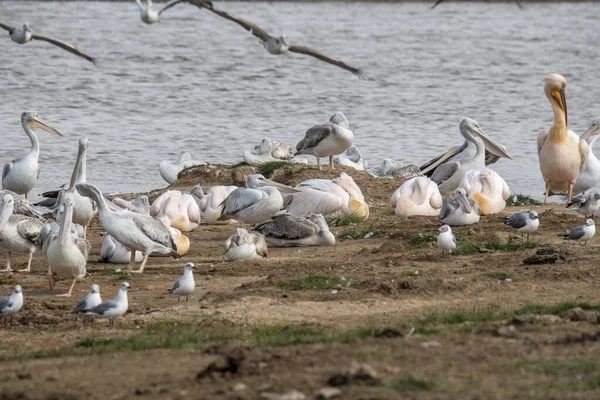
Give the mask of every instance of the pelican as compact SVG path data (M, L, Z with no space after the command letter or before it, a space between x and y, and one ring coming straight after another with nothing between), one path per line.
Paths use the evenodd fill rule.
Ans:
M223 207L222 215L216 221L226 221L232 219L248 224L253 224L265 221L275 215L283 207L283 199L281 194L278 189L286 190L291 189L286 186L267 179L262 175L258 174L246 176L246 188L242 187L238 188L229 194L222 203Z
M87 258L90 247L89 242L84 239L75 238L71 232L73 211L74 209L74 198L71 192L66 192L63 196L62 202L64 206L64 215L63 215L58 236L51 239L46 252L49 268L53 272L61 276L74 279L67 293L58 296L70 297L77 280L84 278L86 273ZM51 289L54 285L54 274L49 275Z
M150 215L154 217L159 217L166 216L169 221L170 226L184 232L188 232L198 227L201 221L201 212L199 207L192 195L188 193L183 193L179 191L166 191L155 200L150 208Z
M368 79L359 69L352 67L345 63L327 56L313 49L302 46L291 45L285 36L274 37L256 25L243 19L232 15L224 11L219 10L212 7L206 7L216 14L238 24L255 36L261 41L265 48L270 54L279 55L289 52L305 54L316 58L349 71L361 79Z
M41 213L27 200L16 193L10 190L0 189L0 199L7 195L11 195L14 200L14 206L13 213L35 218L45 222L45 219Z
M370 174L376 177L390 177L404 179L411 179L415 177L423 176L419 167L413 164L399 165L391 159L387 158L382 161L381 166L370 169L368 171Z
M124 264L129 264L131 257L131 251L122 244L114 239L111 235L105 233L103 239L99 257L99 262L103 263ZM140 262L143 260L143 256L141 252L137 251L135 253L135 262Z
M314 126L307 131L304 139L297 144L295 156L303 154L309 154L316 157L319 170L321 169L320 158L322 157L329 156L330 168L334 170L333 157L347 150L352 144L354 133L351 129L348 121L342 112L337 111L330 119L328 123Z
M14 200L12 196L7 194L3 197L0 209L0 248L5 249L7 256L7 267L0 272L11 272L11 252L27 254L29 255L27 267L19 272L29 272L31 268L32 257L34 253L39 247L35 240L44 226L43 222L38 219L21 215L13 214Z
M88 137L82 137L79 142L78 156L72 175L69 187L69 191L73 194L74 206L72 219L73 223L82 225L84 228L85 235L87 235L87 230L91 221L98 211L95 203L90 198L82 196L74 190L76 184L82 183L86 183L86 177L87 173L86 164L86 159L88 144Z
M6 24L0 23L0 27L7 31L13 41L19 44L24 44L32 40L38 40L47 42L85 59L93 63L94 65L99 66L99 65L96 59L81 52L70 44L51 38L34 34L33 33L28 23L25 23L22 28L14 28Z
M125 210L117 212L111 210L106 203L99 189L92 185L85 183L76 185L76 189L81 195L89 197L97 203L99 210L100 220L105 231L129 249L140 251L145 255L139 270L132 270L135 260L135 253L133 252L130 260L129 269L131 272L142 273L150 254L155 253L172 256L174 258L180 258L177 249L170 232L166 226L158 220L148 215L140 214Z
M480 211L476 202L472 199L467 197L465 189L459 187L455 192L455 198L449 197L445 199L440 212L440 217L445 224L452 226L470 225L478 222L480 218Z
M145 195L141 195L132 200L125 200L117 197L112 199L112 202L119 207L130 211L142 214L150 215L150 206L148 196Z
M43 255L47 255L47 252L49 245L54 238L58 237L62 220L64 215L64 205L62 202L62 196L55 213L55 222L45 224L42 228L35 242L41 247ZM84 228L78 224L71 224L71 232L75 239L85 239L85 235ZM48 273L51 273L50 269Z
M218 224L237 223L237 220L219 221L221 216L225 199L238 187L234 186L213 186L210 190L206 196L205 195L206 203L204 214L204 219L207 224L211 225Z
M482 216L499 213L506 207L506 201L510 196L510 190L505 180L496 172L485 167L481 167L467 172L460 181L459 187L465 189L467 196L473 199L478 205Z
M2 176L2 184L4 189L10 190L18 194L24 194L26 199L28 199L28 194L33 188L39 176L40 171L39 162L39 141L32 129L39 128L58 136L64 135L41 120L35 112L24 112L21 116L21 122L23 127L31 142L31 147L29 151L25 156L7 163L4 166Z
M404 182L394 193L391 198L391 204L395 209L395 215L400 216L408 217L411 216L438 216L443 203L442 197L437 186L433 181L426 177L417 177Z
M445 1L446 0L437 0L434 5L431 6L431 9L433 9L439 5L441 3ZM515 2L520 9L523 9L523 7L521 3L517 0L515 0Z
M331 246L335 244L335 236L331 233L324 217L320 214L310 214L305 217L296 217L284 214L273 217L272 221L266 222L255 226L254 230L262 234L268 243L277 247L306 246Z
M581 139L587 141L589 150L588 149L587 158L583 169L581 170L573 188L573 193L581 193L585 192L600 182L600 162L593 152L593 147L595 142L598 138L598 134L600 134L600 118L596 118L581 137Z
M225 243L226 254L227 260L231 261L247 259L267 257L268 250L267 248L267 244L263 235L256 232L249 233L246 229L238 228L235 234L228 238Z
M334 164L342 165L351 167L357 170L362 171L367 170L368 166L367 161L363 158L361 153L356 146L352 145L343 153L334 156L333 159Z
M545 204L548 204L549 192L562 192L567 191L568 195L567 203L572 199L573 187L581 171L585 165L589 149L587 142L577 136L574 132L567 129L568 119L566 96L566 81L564 77L558 74L549 74L544 79L544 91L550 102L554 113L554 123L548 132L544 131L538 136L537 145L541 172L546 184Z
M275 141L271 141L267 138L263 138L260 144L254 147L250 150L245 150L243 156L244 162L252 166L258 166L268 162L287 161L292 158L293 151L292 147L286 144Z
M193 160L191 155L187 151L182 151L179 156L177 160L173 162L166 160L161 161L159 165L159 171L162 178L170 184L173 184L177 181L178 175L184 169L199 165L205 165L205 162L197 161Z
M495 154L509 158L511 158L506 151L490 139L488 135L483 131L475 120L464 117L460 122L459 127L462 135L466 141L472 144L450 161L443 157L434 163L431 167L437 167L430 178L438 185L441 193L451 193L457 188L464 174L468 171L472 169L485 166L485 146L488 146Z

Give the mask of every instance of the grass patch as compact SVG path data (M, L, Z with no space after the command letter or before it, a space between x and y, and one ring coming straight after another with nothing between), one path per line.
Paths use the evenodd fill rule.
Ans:
M125 276L129 277L129 273L128 269L124 269L118 268L117 269L113 268L108 268L110 269L104 269L99 272L100 275L108 276L115 275L121 276Z
M285 161L274 161L272 162L268 162L260 165L259 173L263 175L264 177L269 178L270 178L277 169L279 169L290 166L292 163Z
M289 290L315 289L320 290L349 288L356 285L356 282L350 278L342 277L323 276L313 275L308 275L292 280L283 280L278 282L277 284L279 288Z
M349 214L342 216L335 217L327 219L327 222L330 227L351 226L355 226L365 219L357 213L354 212Z
M479 241L468 241L460 244L457 248L452 251L452 255L466 255L475 254L481 252L481 249L485 249L491 251L512 252L541 247L544 244L533 240L529 241L524 241L519 239L515 239L506 241L495 238L490 238Z
M415 277L420 276L422 275L422 271L418 270L410 270L406 272L406 275L409 276Z
M430 381L416 378L409 374L407 374L398 377L389 382L387 385L390 389L396 392L401 393L411 392L418 391L430 391L435 388L435 384Z
M532 198L528 195L518 193L510 196L506 201L506 206L535 206L542 205L542 203Z
M417 245L425 243L434 242L438 241L437 240L437 235L432 233L418 233L418 234L410 236L408 239L408 243L412 245Z
M509 274L502 272L491 272L486 274L487 277L497 280L499 280L503 281L508 279L513 280L514 280L513 276Z
M372 227L370 227L366 229L358 229L344 230L338 234L338 238L344 240L349 240L366 239L377 236L379 230Z
M555 360L540 359L534 360L520 360L516 362L516 366L535 373L543 374L552 378L548 385L554 388L571 391L578 391L595 390L600 389L600 376L597 375L600 371L600 361L596 358L569 358L571 359Z

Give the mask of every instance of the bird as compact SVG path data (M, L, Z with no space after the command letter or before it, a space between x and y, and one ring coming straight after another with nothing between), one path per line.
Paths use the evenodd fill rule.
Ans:
M443 203L442 197L436 184L429 177L420 176L405 181L393 194L391 198L391 204L395 209L395 215L406 217L413 216L438 216Z
M259 166L268 162L287 161L291 159L293 154L293 150L292 147L286 144L275 141L271 141L267 138L263 138L260 144L255 146L250 150L245 150L243 154L243 159L246 164L253 166Z
M431 7L431 9L433 9L439 5L441 3L445 1L446 0L437 0ZM522 9L524 8L521 3L517 0L515 0L515 2L520 9Z
M116 197L112 198L112 202L116 205L123 209L142 214L150 215L150 206L148 196L144 195L141 195L132 200L127 200L120 198Z
M368 165L367 161L363 158L361 153L358 148L354 145L352 145L344 152L340 154L333 157L334 164L339 165L348 166L360 171L364 171L368 169Z
M40 220L44 222L46 221L44 217L40 211L32 204L28 200L16 193L12 191L4 189L0 189L0 198L2 198L6 195L11 195L14 200L14 206L13 213L35 218Z
M439 234L437 238L437 245L442 251L442 257L447 253L449 256L454 248L455 249L457 244L455 236L452 232L450 226L446 225L442 225L439 229Z
M349 71L355 75L360 79L370 79L359 69L351 66L343 62L327 56L316 50L307 47L294 45L290 44L288 40L285 36L276 37L272 36L264 30L260 28L256 25L250 22L226 12L212 7L206 7L214 13L224 18L236 23L241 26L259 39L270 54L275 55L280 55L288 52L298 53L314 57L318 59Z
M405 179L410 179L421 176L424 176L419 167L414 164L398 165L396 162L389 158L384 159L379 167L375 167L368 170L370 174L376 177L391 177Z
M596 118L586 131L580 138L584 140L588 143L588 151L585 164L578 177L573 187L573 193L583 193L600 183L600 162L593 152L593 147L600 134L600 118Z
M578 227L570 231L565 234L559 236L563 236L565 240L579 240L584 242L584 245L587 245L587 241L592 239L595 234L595 222L591 219L587 219L585 224Z
M183 232L188 232L193 230L198 227L201 221L201 211L196 201L192 195L188 193L183 193L179 191L166 191L157 198L150 207L150 215L158 218L165 216L169 222L169 226L177 229Z
M213 186L203 199L206 203L204 211L204 220L208 225L237 223L237 221L232 219L225 221L220 221L225 199L238 187L234 186Z
M36 241L44 225L42 221L35 218L17 214L13 214L14 204L14 199L12 195L6 194L2 199L0 207L0 247L6 251L7 257L7 264L6 269L0 271L1 272L11 272L11 253L18 253L28 254L28 263L26 268L18 271L21 272L30 272L33 255L40 247Z
M23 127L31 142L31 147L28 153L24 156L4 164L2 175L2 184L3 188L17 193L25 195L25 199L28 199L28 193L32 190L35 185L40 173L39 158L40 149L39 148L39 141L32 129L39 128L44 130L52 134L60 136L64 135L41 120L36 112L24 112L21 116L21 122Z
M96 66L100 66L96 58L91 57L80 51L70 44L59 40L44 36L34 34L29 24L25 23L21 28L15 28L0 22L0 28L7 30L12 40L18 44L24 44L30 41L35 40L44 41L61 48L75 55L83 58L91 62Z
M449 197L444 200L440 213L440 219L446 224L452 226L470 225L479 222L480 216L480 211L476 202L472 199L467 197L466 192L463 188L458 188L455 192L455 197Z
M460 133L469 144L465 149L457 153L451 152L447 153L434 162L427 168L421 170L426 176L429 169L435 168L431 174L431 179L438 184L441 193L446 194L450 193L457 189L464 174L468 171L472 169L485 166L485 150L486 146L497 154L510 159L511 157L506 151L494 142L490 138L481 128L478 122L470 118L463 117L459 124Z
M129 264L131 257L131 250L130 250L122 244L114 239L111 235L105 233L104 235L99 257L99 262L103 263L124 264ZM143 256L141 252L137 251L135 253L135 262L140 262L143 260Z
M143 22L147 24L153 24L159 21L161 14L168 9L180 3L188 3L196 5L200 8L205 7L212 7L212 2L209 0L172 0L168 2L158 11L153 9L153 4L152 0L146 0L146 5L144 6L141 0L135 0L138 5L140 9L140 16Z
M4 327L6 328L9 315L10 317L10 324L12 324L13 315L19 312L23 305L24 301L22 290L22 288L20 285L16 285L12 293L7 297L0 299L0 317L3 317L4 323Z
M330 168L334 170L333 160L333 156L340 154L347 150L352 144L354 133L350 126L348 121L343 113L338 111L325 124L315 125L307 131L304 138L296 146L296 151L295 156L303 154L309 154L315 156L317 161L318 169L321 170L320 158L328 156L329 160Z
M181 152L177 160L173 162L168 160L164 160L160 162L159 167L159 171L161 176L164 180L170 184L173 184L177 181L178 175L184 169L199 165L205 165L206 163L201 161L197 161L193 160L191 155L185 151L181 151Z
M189 295L192 294L195 289L195 283L193 273L193 269L195 269L195 265L190 262L185 264L184 268L184 272L183 276L176 281L173 286L169 291L170 295L171 294L177 295L179 301L181 296L186 296L186 303L189 299Z
M573 206L578 206L574 210L579 213L583 215L587 218L593 219L596 212L600 206L600 191L594 190L590 190L588 193L581 194L574 196L571 200L565 207L569 208Z
M81 183L86 183L87 171L87 163L86 158L89 141L87 137L84 137L79 140L78 154L76 163L72 175L68 191L72 192L74 203L72 222L83 226L85 235L86 237L88 227L91 221L97 212L97 206L90 198L82 196L75 190L75 185Z
M70 297L73 289L77 281L85 277L86 271L88 253L91 247L88 241L72 235L72 220L74 205L74 197L72 193L67 192L63 195L62 202L64 206L64 214L61 221L60 230L57 236L51 238L46 253L49 269L50 271L67 278L73 278L72 283L67 293L56 296L65 297ZM54 274L50 274L49 277L51 290L54 286Z
M108 301L103 302L87 311L82 314L97 317L109 318L109 326L114 326L115 319L124 315L128 308L128 298L127 291L132 286L127 282L123 282L120 287L116 297Z
M264 236L268 244L278 247L307 246L331 246L335 244L335 236L330 231L327 223L324 217L320 214L312 214L302 217L296 217L284 214L275 216L269 221L256 225L254 230Z
M505 180L496 172L486 167L481 167L469 171L463 176L458 187L464 188L468 197L472 198L478 205L482 215L496 214L504 210L506 206L506 201L510 196L510 190Z
M96 284L92 284L89 294L83 298L79 300L75 307L73 308L72 313L77 315L84 314L90 310L96 307L102 303L100 292L100 287ZM85 322L85 318L83 321Z
M226 257L228 261L233 261L247 259L267 257L268 253L267 244L263 235L257 232L249 232L245 229L241 228L237 228L236 233L227 239L225 243Z
M539 227L540 223L538 213L532 210L524 213L524 211L514 213L505 219L504 224L512 227L518 231L523 238L523 234L527 234L527 240L529 240L531 234L535 232Z
M568 122L568 117L566 97L566 80L563 76L554 73L546 75L544 79L544 91L552 106L554 114L554 122L549 131L544 131L539 134L537 141L540 169L545 182L545 204L548 204L548 197L551 192L567 192L567 203L571 200L574 186L580 172L584 168L589 150L589 146L586 141L567 128Z
M170 256L177 259L181 257L177 251L177 248L169 230L162 222L150 216L132 212L127 210L116 212L109 209L99 189L91 184L84 183L76 185L76 189L81 195L89 197L97 203L99 209L100 221L105 231L111 235L115 239L133 251L136 250L142 252L144 256L141 266L138 270L133 270L133 266L135 262L135 253L133 252L129 264L129 271L137 273L142 273L150 254L155 253Z

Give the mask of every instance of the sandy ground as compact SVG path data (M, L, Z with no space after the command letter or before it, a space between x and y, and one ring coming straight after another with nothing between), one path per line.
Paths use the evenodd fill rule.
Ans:
M92 244L87 277L77 284L72 299L53 296L66 290L69 282L60 280L55 294L48 290L46 261L36 253L32 273L0 274L0 294L8 294L16 283L23 285L26 305L3 334L0 346L1 399L115 399L135 397L169 399L276 399L315 398L331 377L349 372L353 364L366 364L376 372L351 375L340 387L342 399L421 398L425 399L600 398L598 326L595 318L545 317L524 325L502 320L445 324L437 320L426 326L430 331L410 331L418 319L432 315L443 316L453 312L510 311L529 304L548 305L572 302L600 305L597 270L599 245L593 240L586 246L565 242L557 235L584 222L582 217L558 205L532 207L540 213L541 226L534 240L554 249L556 263L525 265L523 260L536 254L537 249L508 252L481 251L471 255L443 257L433 243L411 244L408 239L420 233L436 233L441 222L436 218L396 218L387 200L402 181L371 178L368 174L346 169L361 188L370 206L371 217L357 226L331 228L336 234L349 229L378 231L374 238L338 241L335 247L269 249L268 259L230 263L225 261L223 243L236 226L202 226L189 234L193 247L182 260L152 257L143 275L115 275L115 265L97 263L101 240L101 227L96 219L88 234ZM104 319L85 327L69 313L78 299L85 295L92 283L99 283L104 299L112 298L125 278L130 282L130 311L111 329ZM116 349L114 354L62 357L63 352L84 348L87 339L126 339L139 335L177 337L183 332L211 336L178 350L170 347L132 352L135 348ZM256 329L275 326L334 332L353 332L362 328L390 328L381 334L346 340L318 340L314 343L272 347L258 344ZM488 239L521 240L502 222L505 215L530 207L514 207L498 215L484 217L478 225L453 229L459 242ZM205 188L240 180L249 167L232 170L214 166L185 171L173 188L188 189L200 181ZM166 293L189 260L198 266L196 293L185 303ZM338 288L289 290L280 283L312 275L333 277L345 286ZM273 179L293 185L309 177L334 177L340 173L295 167L285 171L276 171ZM13 264L23 269L27 259L19 255ZM489 273L504 273L510 280L499 279Z

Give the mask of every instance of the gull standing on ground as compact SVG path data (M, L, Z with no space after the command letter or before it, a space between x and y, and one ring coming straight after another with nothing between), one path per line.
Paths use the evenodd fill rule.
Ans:
M81 183L86 183L87 171L87 165L86 158L88 146L88 137L84 137L79 140L79 144L77 160L73 171L69 187L69 191L72 193L74 202L73 215L72 222L83 226L85 235L86 237L88 227L91 221L97 212L97 206L90 198L80 195L75 189L75 185Z
M115 319L124 315L128 308L128 299L127 292L131 285L127 282L123 282L120 287L117 296L109 301L103 302L97 306L85 312L84 315L99 317L109 318L109 326L114 326Z
M173 184L177 181L178 175L184 169L199 165L205 165L205 162L197 161L193 160L191 155L185 151L181 151L181 152L177 160L173 162L168 160L163 160L159 165L159 171L162 178L170 184Z
M41 120L35 112L24 112L21 116L21 122L23 127L31 142L31 147L29 151L26 155L5 164L2 173L2 184L3 188L14 192L18 194L24 194L26 199L28 199L28 193L32 190L36 183L40 173L39 158L39 141L32 129L39 128L58 136L64 135Z
M597 185L600 181L600 162L593 152L593 146L599 137L600 131L600 118L596 118L586 131L580 138L584 140L588 143L588 150L586 162L577 179L574 185L573 190L574 193L582 193Z
M443 203L442 197L436 184L432 180L427 177L422 176L410 179L402 184L393 194L391 198L391 204L395 209L395 215L406 217L413 216L438 216Z
M176 245L168 228L160 221L148 215L139 214L126 210L116 212L109 209L101 193L97 187L87 183L75 185L78 193L91 198L95 201L99 209L100 220L105 231L111 235L116 240L132 250L129 266L129 271L137 273L142 273L150 254L155 253L171 256L176 259L181 258L177 251ZM133 266L135 262L135 249L141 252L145 255L139 270L133 270Z
M7 264L6 269L0 271L1 272L11 272L11 252L29 254L27 268L18 271L20 272L30 272L33 254L36 250L40 248L36 241L45 224L40 220L32 217L27 217L23 215L13 214L14 200L12 196L7 194L3 198L0 207L0 248L5 249L7 257Z
M238 228L235 234L228 238L225 243L226 254L227 260L231 261L247 259L267 257L268 253L267 244L263 235L257 232L253 232L249 233L246 229Z
M335 244L335 236L331 233L324 217L320 214L313 214L303 217L296 217L286 214L273 217L272 221L266 222L255 226L254 230L262 234L268 243L277 247L306 246L330 246Z
M73 314L77 314L79 315L84 314L102 303L99 285L93 284L91 287L89 294L80 300L78 302L72 311ZM85 322L85 319L82 320Z
M449 197L444 200L440 213L440 217L445 224L452 226L470 225L479 222L480 216L480 211L476 202L472 199L467 197L465 190L462 188L458 188L455 192L455 198Z
M520 233L523 238L523 234L527 234L527 240L529 240L531 234L535 232L538 228L540 223L538 213L534 210L526 212L518 212L514 213L505 219L505 224L514 228Z
M583 215L587 218L594 218L594 214L600 206L600 192L596 190L592 190L585 194L581 194L574 196L571 200L566 206L568 208L572 206L578 206L573 210Z
M293 155L309 154L315 156L317 160L318 169L321 170L320 158L328 156L331 169L335 169L333 163L333 156L340 154L347 150L352 144L354 133L350 126L348 121L342 112L339 111L330 118L329 122L314 126L307 131L304 138L296 146L297 152Z
M6 327L8 321L7 319L10 315L10 322L12 326L13 315L17 313L22 308L24 300L23 297L22 289L20 285L16 285L12 293L7 297L0 300L0 317L3 317L4 321L4 327Z
M24 44L32 40L38 40L47 42L85 59L93 63L94 65L99 66L96 59L81 52L70 44L51 38L34 34L33 33L28 23L25 23L22 28L15 28L2 23L0 23L0 27L7 31L13 41L19 44Z
M563 236L565 240L578 240L583 241L585 245L587 245L587 241L592 239L595 234L595 222L591 219L587 219L585 224L578 227L570 231L565 234L559 236Z
M195 282L193 274L193 269L195 269L195 265L191 262L185 264L184 268L184 272L183 276L176 281L173 286L169 291L170 295L171 294L177 295L179 302L180 300L180 296L186 296L186 303L189 299L189 295L191 295L195 289Z
M442 251L442 257L447 253L449 255L451 254L452 250L456 248L456 240L455 236L452 232L450 226L446 225L442 225L439 229L439 234L437 240L437 245Z

